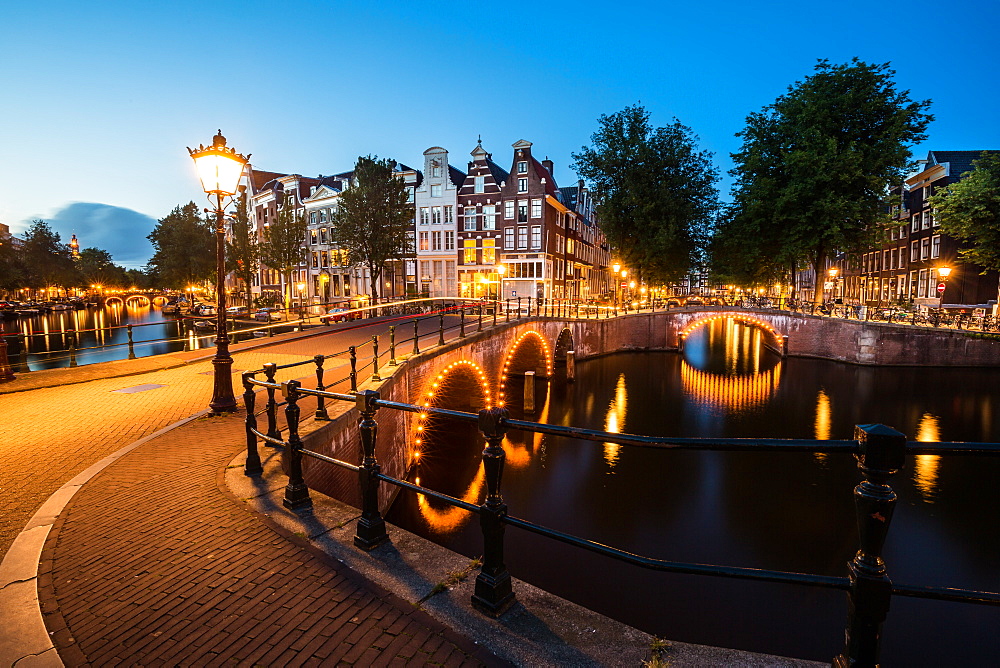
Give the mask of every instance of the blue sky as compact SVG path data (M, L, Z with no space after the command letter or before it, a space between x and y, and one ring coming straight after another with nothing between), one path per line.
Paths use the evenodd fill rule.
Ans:
M438 144L452 151L451 163L463 169L478 134L500 164L510 162L510 144L524 137L555 161L558 182L573 182L570 154L588 142L598 116L641 101L658 125L676 118L691 127L725 173L746 115L773 101L789 84L810 74L816 60L891 62L900 88L909 89L914 99L933 99L930 140L914 152L1000 148L997 29L1000 25L1000 2L977 0L961 3L846 1L831 5L797 2L625 2L474 3L323 2L17 3L4 9L0 39L0 221L19 231L34 216L50 221L66 240L75 231L83 245L110 249L117 262L140 267L152 252L144 235L175 205L203 198L185 147L209 142L217 128L260 169L315 175L350 169L358 155L373 153L417 166L424 149Z

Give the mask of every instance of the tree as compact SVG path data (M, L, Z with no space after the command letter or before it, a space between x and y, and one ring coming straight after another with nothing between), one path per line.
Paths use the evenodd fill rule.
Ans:
M930 198L936 219L940 222L941 231L963 241L970 242L971 246L959 250L959 256L966 262L979 265L985 270L1000 270L1000 152L984 152L980 158L973 162L975 168L970 172L963 174L961 180L946 187Z
M15 291L24 284L26 273L19 253L15 251L10 237L0 235L0 290L9 291Z
M215 272L215 241L213 224L200 218L197 205L192 201L185 205L175 207L165 218L160 219L148 238L152 242L155 252L149 263L158 284L164 287L186 289L188 285L212 278Z
M900 182L910 163L910 145L926 139L925 130L932 117L925 112L931 101L912 101L908 91L896 91L890 64L872 65L856 59L839 66L820 59L812 75L793 85L773 103L748 116L745 129L736 135L744 138L740 152L733 154L735 183L733 193L736 211L718 231L729 238L755 241L753 253L769 261L775 259L793 266L805 258L820 278L828 258L837 252L858 252L883 234L890 221L883 208L889 185ZM823 281L816 280L814 301L822 301Z
M82 249L75 261L77 270L80 275L81 285L85 287L94 284L99 284L107 286L119 286L124 287L130 285L123 267L113 264L111 254L107 251L93 247Z
M718 195L714 184L718 179L718 171L712 164L712 153L697 149L698 137L676 119L669 126L654 128L649 124L649 112L637 104L614 114L599 116L599 130L590 137L594 147L582 147L580 154L573 154L575 171L589 181L595 195L599 223L610 244L624 263L646 279L671 281L681 278L699 259L699 252L718 206Z
M358 158L354 172L355 183L341 194L332 217L332 241L347 252L352 261L360 263L368 269L372 299L377 301L379 281L384 266L389 260L401 258L414 252L410 235L413 212L404 183L395 173L395 161L367 156Z
M235 274L236 278L243 283L245 293L249 299L251 289L252 279L259 269L260 259L260 248L250 222L248 210L247 196L244 192L238 200L231 228L231 233L226 244L226 253L227 269Z
M284 278L285 304L286 308L291 307L291 272L303 262L305 255L304 243L307 227L306 219L298 213L293 203L287 203L279 209L276 220L264 229L263 242L259 248L259 261L280 273Z
M60 235L51 229L46 222L37 219L32 221L24 236L24 241L21 251L22 259L26 272L28 285L36 288L67 287L76 283L77 276L70 249L66 244L61 243Z

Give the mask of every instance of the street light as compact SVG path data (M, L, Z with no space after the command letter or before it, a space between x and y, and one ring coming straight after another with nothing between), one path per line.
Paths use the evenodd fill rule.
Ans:
M188 148L189 154L194 161L204 190L210 197L215 194L216 238L216 268L217 320L216 353L213 359L214 373L214 388L210 408L214 414L235 411L237 407L232 385L232 358L229 353L226 327L225 264L225 254L224 197L232 198L239 190L240 181L249 158L238 153L234 149L226 147L226 141L219 130L210 147L199 146L197 150Z
M836 299L837 285L837 278L839 271L837 267L831 267L828 271L829 278L831 283L831 301Z
M304 292L307 285L303 282L299 282L296 287L297 287L299 295L299 319L301 320L303 316L304 296Z
M505 274L507 269L505 265L500 264L496 266L496 272L499 276L498 283L498 293L495 299L499 300L503 298L503 287L502 289Z

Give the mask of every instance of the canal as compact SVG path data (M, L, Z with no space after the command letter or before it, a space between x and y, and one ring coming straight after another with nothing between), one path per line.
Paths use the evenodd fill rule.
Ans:
M191 333L188 328L190 320L162 313L159 305L132 301L126 304L115 302L109 305L76 310L62 310L28 316L19 316L16 320L4 322L4 336L9 346L9 357L16 370L29 371L70 366L73 356L79 365L115 360L128 359L128 325L132 325L135 355L140 357L180 351L187 347L209 347L213 345L214 332ZM75 355L71 356L69 348L75 334ZM26 355L21 355L21 341L26 342Z
M510 431L502 490L512 515L633 552L662 559L842 576L858 545L852 491L860 479L854 458L843 455L656 451ZM684 353L623 353L578 363L575 385L557 379L540 392L538 421L639 434L687 437L853 438L854 424L881 422L901 430L912 440L990 441L996 438L1000 409L995 370L870 368L817 360L779 358L761 346L761 331L727 319L699 330L688 339ZM506 561L512 575L648 632L671 639L829 662L841 648L846 618L846 593L794 586L751 583L646 571L514 529L506 530ZM917 456L891 481L899 500L884 554L890 576L895 582L1000 591L1000 463L996 458ZM993 665L1000 654L1000 611L996 607L895 598L884 628L884 666ZM414 473L424 485L478 504L485 486L480 461L482 439L467 429L436 426L426 432L420 464ZM388 520L470 557L482 554L482 534L473 515L403 492L388 515ZM510 405L522 404L514 392Z

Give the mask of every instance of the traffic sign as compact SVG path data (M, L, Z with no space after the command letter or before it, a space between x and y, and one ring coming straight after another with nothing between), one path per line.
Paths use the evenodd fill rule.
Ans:
M937 286L937 291L938 293L942 293L945 291L946 287L945 283L939 283Z

